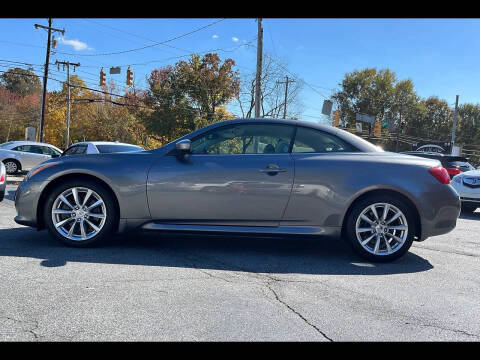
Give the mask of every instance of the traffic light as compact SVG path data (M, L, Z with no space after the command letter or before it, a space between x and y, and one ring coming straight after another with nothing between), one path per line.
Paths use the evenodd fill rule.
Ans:
M381 121L377 121L375 124L374 131L374 136L377 137L381 137L382 122Z
M127 72L127 77L126 84L129 85L133 85L133 73L128 67Z
M106 75L104 71L103 73L103 67L100 72L100 86L102 86L106 85L106 81L105 77Z
M335 110L333 114L333 121L332 126L337 127L339 124L340 111L339 110Z
M407 126L406 122L402 121L401 126L401 134L406 134L406 124Z

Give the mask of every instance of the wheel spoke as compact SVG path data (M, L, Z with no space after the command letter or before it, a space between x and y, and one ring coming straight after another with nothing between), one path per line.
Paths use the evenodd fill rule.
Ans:
M90 213L90 211L87 215L90 217L103 218L105 218L105 215L104 214Z
M51 211L55 214L61 214L70 215L74 212L71 210L58 209L54 209Z
M387 221L386 222L387 226L389 224L401 216L402 216L402 213L398 212L392 217L392 218Z
M103 204L103 201L101 200L99 200L97 201L89 207L86 209L89 211L94 208L98 206Z
M375 235L376 234L372 234L371 236L361 242L361 243L363 246L367 244Z
M77 206L81 206L80 205L78 197L78 190L77 188L73 188L72 190L72 194L74 198L75 203Z
M80 221L80 224L81 236L84 241L86 238L86 234L85 230L84 223L83 221Z
M357 228L357 233L365 232L370 231L370 232L375 230L372 228Z
M401 244L405 243L403 242L405 241L401 238L394 235L390 233L385 233L389 235L394 239Z
M58 228L62 226L68 222L72 220L74 220L74 218L70 218L72 217L68 218L55 224L55 227Z
M361 219L365 221L371 225L373 225L373 221L369 219L366 215L362 214L361 217Z
M92 190L88 189L87 193L83 201L82 207L83 206L85 206L92 193Z
M386 204L383 211L382 217L382 221L385 221L390 208L390 205L388 204Z
M376 210L375 205L371 205L370 208L374 215L376 220L379 220L379 217Z
M387 246L387 251L389 254L393 252L389 242L387 238L384 235L383 238L385 240L386 248Z
M71 227L68 233L68 237L71 237L73 234L74 229L77 223L76 221Z
M68 206L72 209L74 208L70 203L64 196L63 194L61 195L60 195L59 199Z
M376 242L374 250L374 253L377 254L379 250L380 242L380 235L377 234L376 237Z
M85 219L85 223L86 221L89 225L90 226L97 232L101 231L100 230L98 227L87 219Z
M398 230L403 231L408 230L408 226L404 225L397 225L395 226L387 226L387 229L392 230Z

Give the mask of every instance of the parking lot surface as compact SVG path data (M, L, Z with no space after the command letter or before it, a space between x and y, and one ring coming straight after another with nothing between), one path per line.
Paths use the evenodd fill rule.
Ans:
M86 249L68 248L58 243L45 231L40 232L16 224L13 219L16 214L13 199L16 186L9 184L5 201L0 203L0 341L145 341L154 340L185 341L286 341L480 341L480 212L461 216L454 231L414 244L406 256L390 264L373 264L358 258L342 240L310 238L275 238L185 235L135 232L124 236L117 236L101 247Z

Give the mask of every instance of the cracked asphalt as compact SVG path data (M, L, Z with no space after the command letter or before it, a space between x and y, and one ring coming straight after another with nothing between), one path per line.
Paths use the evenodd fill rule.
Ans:
M390 264L373 264L360 259L341 241L332 239L205 236L137 232L115 237L101 248L77 249L64 247L51 238L46 231L40 232L14 223L15 209L12 201L16 186L8 186L6 199L0 203L0 340L5 341L384 341L480 341L480 211L470 215L462 215L454 232L414 244L406 256Z

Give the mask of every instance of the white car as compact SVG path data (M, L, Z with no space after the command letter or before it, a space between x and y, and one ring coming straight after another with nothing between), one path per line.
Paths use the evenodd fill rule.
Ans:
M453 177L451 184L459 195L461 200L462 206L462 211L469 212L474 212L480 205L480 170L477 169L461 173Z
M39 164L53 157L57 157L61 155L62 151L56 147L50 144L37 142L25 141L11 141L1 144L0 145L0 161L4 162L7 174L12 175L20 171L27 171Z
M96 141L94 142L79 142L72 145L67 149L63 152L62 156L86 154L113 153L122 152L144 151L144 149L139 146L125 143L115 142Z

